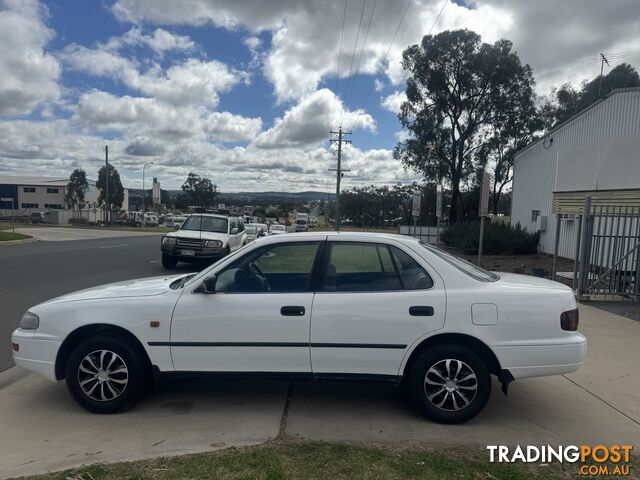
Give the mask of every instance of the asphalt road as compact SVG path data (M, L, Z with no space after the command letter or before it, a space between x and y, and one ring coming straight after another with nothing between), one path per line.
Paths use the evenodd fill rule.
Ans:
M31 306L54 297L77 290L102 284L135 278L166 274L160 262L159 234L151 236L133 236L117 238L56 242L40 241L18 245L0 245L0 371L5 370L13 365L10 342L11 332L16 328L23 313ZM198 267L179 263L178 271L192 271Z

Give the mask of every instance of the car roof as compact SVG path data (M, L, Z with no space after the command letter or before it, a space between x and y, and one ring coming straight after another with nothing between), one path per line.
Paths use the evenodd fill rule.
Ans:
M288 234L288 239L295 235L295 238L313 237L317 238L320 235L326 235L328 240L343 238L369 240L393 240L402 242L406 244L417 243L418 239L410 236L393 233L373 232L353 232L347 231L343 232L327 231L312 231L310 232L292 232Z

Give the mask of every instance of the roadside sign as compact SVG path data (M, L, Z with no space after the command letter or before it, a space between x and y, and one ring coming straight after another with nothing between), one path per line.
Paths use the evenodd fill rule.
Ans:
M435 214L437 218L441 218L442 216L442 186L438 184L437 188L436 197L436 212Z
M421 193L416 191L413 195L412 214L413 217L415 218L419 217L420 213L421 203Z
M485 171L483 171L480 199L479 212L479 217L487 216L489 211L489 204L490 186L492 178L492 175Z

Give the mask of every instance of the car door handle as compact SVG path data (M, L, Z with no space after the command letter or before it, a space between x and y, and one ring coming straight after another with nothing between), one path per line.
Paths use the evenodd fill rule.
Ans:
M303 316L305 313L305 307L303 306L283 306L280 311L282 316Z
M409 309L409 314L412 316L433 316L434 314L434 310L432 306L411 306Z

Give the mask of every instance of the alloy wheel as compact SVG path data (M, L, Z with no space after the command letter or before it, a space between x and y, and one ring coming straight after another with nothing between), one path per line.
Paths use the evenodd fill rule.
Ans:
M424 378L424 388L426 396L429 402L439 409L447 411L458 411L470 405L473 401L476 395L478 388L478 380L475 372L466 363L456 359L443 359L432 365L428 370Z
M121 395L126 389L129 379L129 372L126 364L120 355L110 350L95 350L84 357L78 367L77 373L78 383L84 394L93 400L101 402L113 401Z

